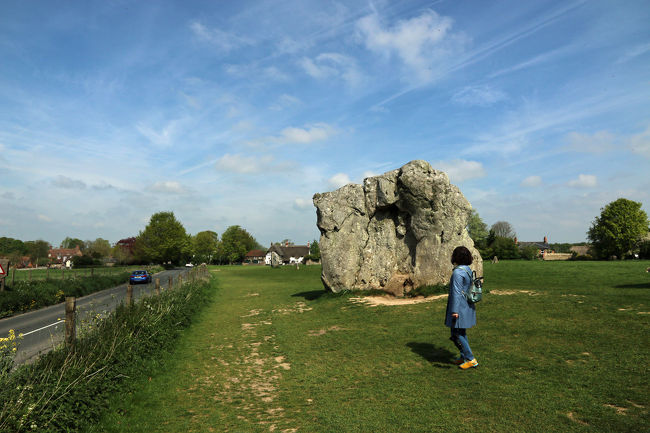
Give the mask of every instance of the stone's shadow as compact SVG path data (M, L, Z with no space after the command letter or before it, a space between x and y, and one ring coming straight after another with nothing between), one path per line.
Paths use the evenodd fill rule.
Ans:
M308 291L297 293L290 296L295 297L301 297L309 301L315 300L326 294L328 292L325 290L314 290L312 291Z
M412 342L405 344L415 353L421 356L436 367L441 368L451 368L453 365L452 360L455 355L447 349L439 347L429 343Z
M650 289L650 282L645 282L647 283L633 284L626 284L614 286L617 288L630 289Z

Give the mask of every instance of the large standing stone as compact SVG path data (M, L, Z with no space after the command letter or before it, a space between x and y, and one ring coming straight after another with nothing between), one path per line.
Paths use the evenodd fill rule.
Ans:
M416 287L447 283L452 272L451 255L456 246L464 245L471 251L474 258L473 269L482 276L482 260L466 229L471 206L456 186L452 185L444 172L434 170L427 161L415 160L398 169L379 176L366 178L363 185L349 184L335 191L314 195L313 202L317 209L317 224L321 232L320 247L322 262L322 280L327 289L337 292L346 289L381 289L399 296Z

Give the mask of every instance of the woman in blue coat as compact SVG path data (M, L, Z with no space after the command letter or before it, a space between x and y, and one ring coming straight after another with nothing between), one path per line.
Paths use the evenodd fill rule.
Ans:
M473 260L470 252L465 246L459 246L453 251L451 261L454 267L450 281L449 288L449 294L446 311L445 326L451 327L451 335L450 339L460 351L460 357L454 362L462 369L476 368L479 365L473 354L469 345L466 330L472 327L476 324L476 315L475 304L467 302L464 293L468 291L472 282L472 272L469 266Z

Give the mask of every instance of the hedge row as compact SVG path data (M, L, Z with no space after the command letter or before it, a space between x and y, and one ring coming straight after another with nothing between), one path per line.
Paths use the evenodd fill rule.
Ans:
M74 350L60 348L41 357L35 364L21 367L9 375L0 373L0 432L16 432L37 431L60 432L79 431L97 422L108 405L110 394L131 392L133 379L149 373L146 368L172 350L183 328L187 327L200 308L206 304L213 291L214 285L202 280L140 301L129 307L121 306L110 317L95 324L95 328L78 340Z

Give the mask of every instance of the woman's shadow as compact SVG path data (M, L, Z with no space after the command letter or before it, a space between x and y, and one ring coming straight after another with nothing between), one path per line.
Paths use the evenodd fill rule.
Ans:
M453 364L452 361L454 354L448 350L429 343L410 342L406 344L414 353L419 355L432 364L438 368L451 368Z

